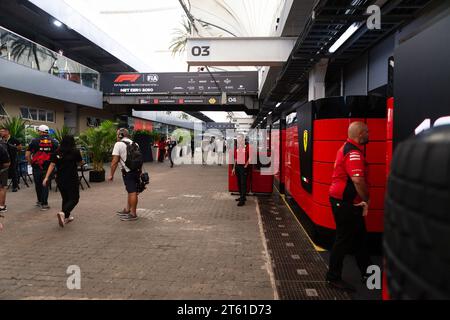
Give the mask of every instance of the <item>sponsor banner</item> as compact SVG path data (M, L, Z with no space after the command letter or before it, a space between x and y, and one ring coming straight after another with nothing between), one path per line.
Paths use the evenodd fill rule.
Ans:
M155 97L148 97L137 100L140 105L222 105L222 100L221 96L194 97L192 96L174 97L157 96ZM226 105L244 105L244 97L229 96L226 100Z
M236 125L232 123L220 122L207 122L206 125L206 129L217 129L221 130L228 129L235 129L236 127Z
M192 73L108 73L102 74L101 88L104 94L109 95L157 95L165 94L170 95L183 94L200 95L225 92L229 94L250 95L254 95L258 93L258 72L194 72Z

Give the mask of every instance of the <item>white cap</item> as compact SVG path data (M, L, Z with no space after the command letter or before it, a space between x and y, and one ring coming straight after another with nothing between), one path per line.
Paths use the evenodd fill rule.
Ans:
M49 131L49 127L45 125L41 125L38 127L38 131L43 132L44 132L48 133Z

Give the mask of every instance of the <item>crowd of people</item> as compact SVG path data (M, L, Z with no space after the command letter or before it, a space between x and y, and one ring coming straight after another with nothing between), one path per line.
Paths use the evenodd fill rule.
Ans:
M62 199L61 211L56 214L59 225L63 227L74 220L72 212L80 200L78 169L84 164L80 151L76 146L75 139L72 135L65 135L60 142L50 137L48 125L40 125L37 130L39 137L32 139L25 151L26 164L31 167L33 176L37 200L35 205L43 211L51 209L48 203L50 181L55 180ZM121 166L124 183L129 194L127 209L122 210L121 221L127 221L136 220L137 191L143 159L138 159L138 167L130 167L129 160L129 146L135 143L129 139L128 129L118 129L117 134L117 142L112 153L111 176L108 180L112 181L117 165ZM19 141L11 136L7 128L0 128L1 137L0 150L0 217L4 217L4 213L7 211L6 196L9 177L13 188L12 192L16 192L19 187L17 170L18 158L18 152L22 150L22 146ZM0 230L4 225L0 224Z
M49 126L42 125L37 128L39 137L35 138L24 148L16 138L11 136L9 130L4 127L0 128L0 215L7 211L6 200L9 179L11 179L12 192L17 192L19 188L19 176L18 172L19 160L18 153L25 150L25 160L27 175L29 166L33 174L36 197L36 207L43 211L51 209L48 203L50 182L54 179L62 199L61 211L57 213L58 224L62 227L74 220L72 212L80 200L78 169L84 164L80 153L76 146L75 139L72 135L65 136L60 143L49 136ZM138 218L136 211L138 201L139 185L142 172L142 164L137 168L130 168L129 160L130 154L130 146L139 146L130 139L130 134L127 129L122 128L117 131L117 141L113 149L110 175L107 180L113 181L115 172L119 166L121 171L125 187L128 195L125 207L116 213L122 221L133 221ZM218 165L222 165L224 160L225 143L223 139L212 137L208 139L206 135L201 144L203 164L208 164L208 156L214 153ZM155 145L158 150L157 161L163 163L167 157L170 162L170 167L174 168L174 156L179 142L173 137L163 137ZM241 167L237 165L235 170L240 182L245 178ZM245 185L239 200L239 206L245 204ZM191 155L194 156L194 140L191 144ZM239 183L240 188L246 183ZM0 223L0 228L4 227Z

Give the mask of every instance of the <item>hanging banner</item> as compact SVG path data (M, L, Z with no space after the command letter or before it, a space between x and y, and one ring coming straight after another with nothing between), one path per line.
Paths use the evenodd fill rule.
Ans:
M227 94L246 95L257 95L258 91L258 72L191 72L189 73L110 73L102 74L101 88L105 95L187 95L220 94L225 91Z

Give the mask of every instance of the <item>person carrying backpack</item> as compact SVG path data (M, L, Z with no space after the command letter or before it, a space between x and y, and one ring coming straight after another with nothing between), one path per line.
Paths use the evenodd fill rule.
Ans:
M36 206L40 207L42 211L49 210L48 202L49 190L48 186L43 187L43 181L48 168L50 164L50 159L52 155L58 147L58 143L56 140L49 137L49 127L45 125L38 126L39 137L32 140L27 149L26 154L26 158L28 162L32 167L33 171L33 175L35 182L35 186L37 197L37 201Z
M108 180L113 181L115 172L118 166L120 166L125 187L128 194L127 205L123 210L116 212L122 221L133 221L138 219L136 210L138 202L138 186L140 183L143 161L143 157L138 145L129 138L129 131L123 127L117 131L117 141L114 147L112 154L113 157L111 165L111 171Z

